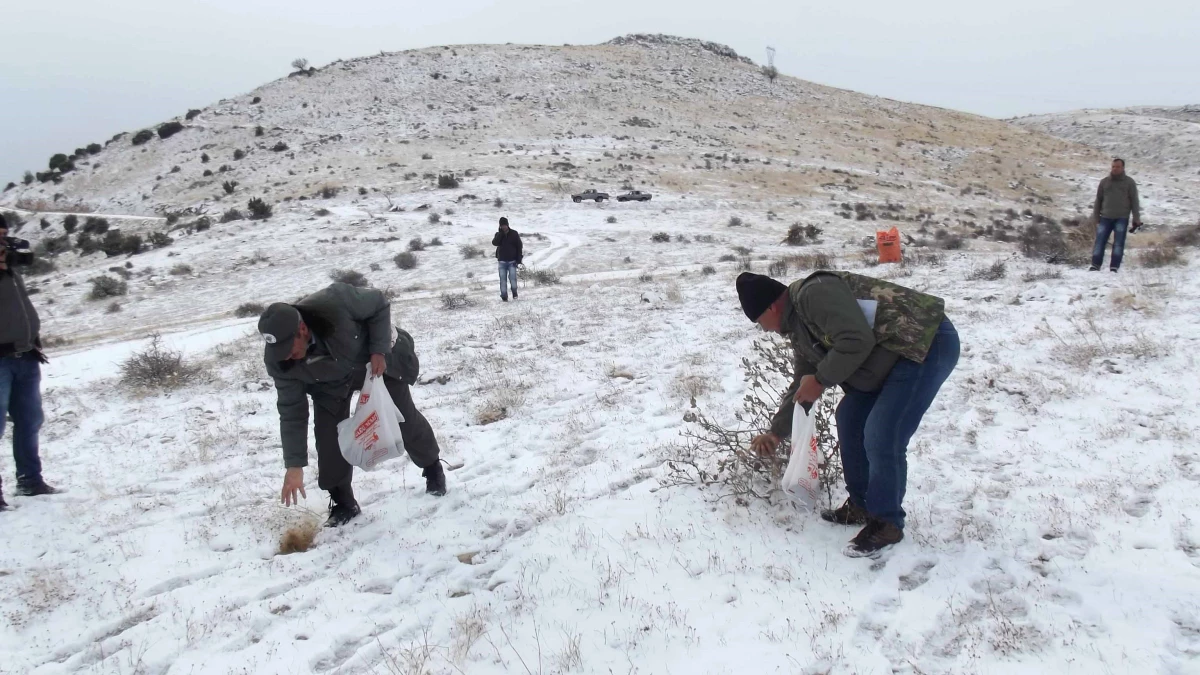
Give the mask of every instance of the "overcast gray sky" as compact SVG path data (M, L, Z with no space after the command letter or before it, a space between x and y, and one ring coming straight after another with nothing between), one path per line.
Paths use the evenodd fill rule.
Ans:
M116 132L141 128L247 90L288 73L290 60L302 56L319 66L339 58L443 44L486 43L588 44L635 32L666 33L721 42L762 63L767 45L777 48L776 64L785 74L847 89L999 117L1091 107L1200 103L1200 3L1196 0L1008 0L984 3L979 0L702 0L649 2L645 0L425 0L208 0L3 0L5 31L0 43L0 180L18 180L25 169L44 170L50 155L110 138Z

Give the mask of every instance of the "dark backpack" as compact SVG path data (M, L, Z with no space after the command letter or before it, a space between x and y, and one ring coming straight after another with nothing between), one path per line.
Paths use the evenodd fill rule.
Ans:
M410 386L415 385L418 381L420 373L420 366L419 359L415 351L415 343L413 337L403 329L396 327L397 337L392 354L401 373L401 381Z

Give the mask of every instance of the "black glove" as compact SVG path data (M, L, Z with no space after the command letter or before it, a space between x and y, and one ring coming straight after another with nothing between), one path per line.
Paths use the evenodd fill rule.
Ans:
M33 353L40 364L49 364L49 360L47 356L42 352L40 348L33 348Z
M1134 222L1131 226L1129 230L1130 234L1135 232L1142 226L1142 222Z

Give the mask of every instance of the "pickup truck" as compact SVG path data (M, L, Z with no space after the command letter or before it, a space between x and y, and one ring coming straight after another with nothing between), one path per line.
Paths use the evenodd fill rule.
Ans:
M652 197L650 193L634 190L621 195L616 198L618 202L635 201L650 201Z
M608 193L599 192L593 189L588 189L581 193L573 195L572 198L575 203L579 203L585 200L593 200L598 203L611 198Z

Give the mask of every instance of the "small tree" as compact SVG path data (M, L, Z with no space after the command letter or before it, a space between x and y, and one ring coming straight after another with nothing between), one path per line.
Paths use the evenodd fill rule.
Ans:
M86 149L89 155L95 155L100 153L103 149L101 145L97 143L90 143Z
M289 146L283 141L278 141L271 149L275 152L283 152L288 150Z
M224 212L220 220L221 223L225 223L242 220L244 217L241 211L236 208L232 208Z
M190 109L185 116L186 121L190 121L201 114L202 111L198 109Z
M26 185L30 185L34 181L35 177L32 171L24 171L23 182Z
M256 197L248 201L248 208L251 214L250 218L254 220L260 220L270 218L273 212L273 207L260 198Z
M132 137L131 141L133 145L141 145L151 140L154 136L154 132L147 129L145 129L138 132Z
M233 155L233 160L239 160L243 159L246 155L245 151L241 149L236 149Z
M161 334L152 334L150 345L143 351L134 353L121 364L122 382L132 387L150 389L173 389L195 381L202 373L201 368L186 362L180 352L169 350L162 345Z
M78 225L78 217L74 214L70 214L64 217L63 224L64 231L69 234L74 232Z
M297 71L302 72L307 72L308 66L308 62L306 58L296 58L291 63L291 67Z
M439 189L451 189L458 188L460 184L458 180L451 174L438 175L437 184Z
M226 194L232 194L235 190L239 183L235 181L225 181L222 183L222 187Z
M255 137L261 137L265 135L265 129L260 125L255 127Z
M50 171L57 170L68 162L68 156L62 153L57 153L50 158L48 163Z
M779 75L778 70L775 66L771 65L767 65L762 67L762 73L769 81L773 83Z

